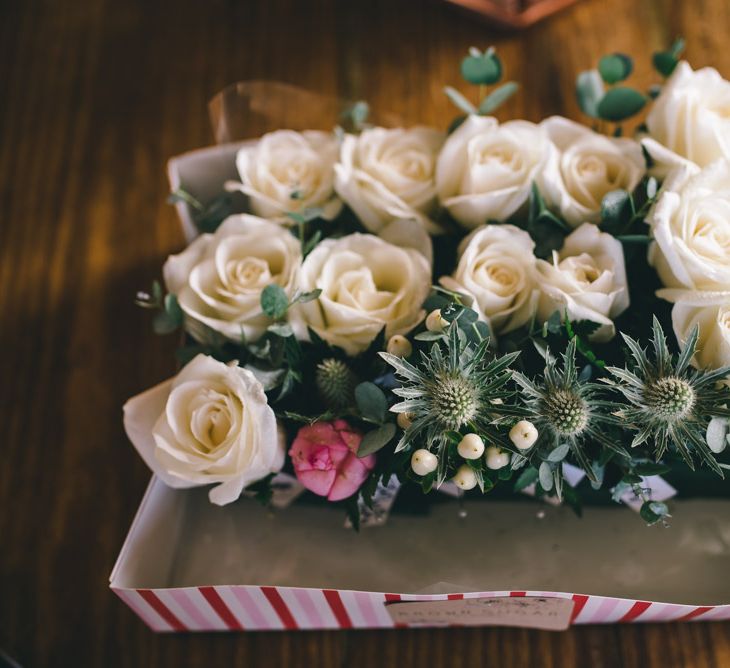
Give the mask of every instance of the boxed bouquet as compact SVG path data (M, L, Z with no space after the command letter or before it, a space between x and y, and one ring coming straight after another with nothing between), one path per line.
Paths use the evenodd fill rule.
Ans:
M139 305L155 310L154 329L161 334L182 330L179 375L130 400L124 408L127 434L155 476L112 577L112 586L154 628L162 630L373 626L494 623L561 628L572 622L730 618L730 592L719 591L710 565L727 561L726 447L729 441L730 307L730 127L723 115L730 87L712 68L696 71L679 59L682 43L654 56L655 67L667 80L646 95L626 85L633 61L622 53L607 56L577 79L577 97L593 128L560 117L500 123L490 115L518 86L501 80L503 67L495 52L472 49L460 65L465 80L479 87L477 105L449 86L446 92L462 113L447 130L392 127L387 117L373 125L365 103L350 104L334 131L311 130L334 119L338 103L280 85L253 83L230 87L213 104L218 145L170 161L171 185L189 245L163 265L164 284L138 295ZM282 128L244 142L246 118L276 107ZM650 103L652 109L630 138L622 136L627 121ZM344 531L338 508L352 528L378 525L375 531ZM643 523L611 507L619 503L636 510ZM556 507L530 508L529 495ZM582 561L600 565L583 571L571 565Z

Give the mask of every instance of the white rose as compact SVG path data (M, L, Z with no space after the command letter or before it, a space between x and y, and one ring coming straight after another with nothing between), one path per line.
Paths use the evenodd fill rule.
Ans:
M439 198L455 219L467 228L475 228L491 220L504 221L521 208L528 200L533 182L539 179L554 150L543 128L527 121L517 120L499 124L495 118L471 115L447 138L437 162L436 181Z
M399 219L413 219L418 221L430 231L434 232L440 229L430 218L438 206L434 179L436 159L444 138L444 133L425 127L416 127L409 129L396 129L374 128L364 130L359 136L347 135L342 144L340 160L335 166L335 188L338 195L349 205L366 228L376 234L391 221Z
M205 332L200 323L234 341L254 341L262 335L271 321L262 313L260 302L261 291L269 284L278 284L290 297L294 293L302 260L300 242L285 228L266 220L244 214L230 217L224 221L214 234L204 234L195 239L182 253L168 257L163 269L164 279L169 292L176 294L181 308L186 316L186 328L197 340L205 340Z
M343 205L334 192L334 166L339 153L338 141L333 134L317 131L306 131L301 133L289 130L280 130L262 136L254 145L241 147L237 155L235 163L242 183L231 183L229 187L238 189L248 195L252 212L264 218L284 220L287 213L318 207L323 210L322 217L329 220L337 216Z
M458 266L452 276L440 278L441 284L448 289L464 293L473 298L473 308L488 322L495 333L508 332L526 323L534 314L536 306L537 288L535 269L534 243L528 233L512 225L487 225L475 230L460 243Z
M558 152L557 158L545 172L543 178L543 194L548 204L557 208L564 219L574 228L585 222L598 223L600 219L601 200L609 192L620 189L632 192L645 173L645 163L640 144L631 139L606 137L584 126L564 118L555 116L547 119L541 123Z
M679 63L654 103L646 121L651 136L674 152L701 166L705 166L719 158L730 159L730 117L727 112L730 107L730 82L724 80L715 69L705 68L695 71L684 61Z
M730 161L720 160L701 170L689 164L672 171L664 184L659 199L647 218L654 240L649 249L649 261L656 269L665 287L718 291L730 289Z
M538 317L544 321L556 310L567 310L569 318L574 321L587 320L601 325L591 338L597 341L607 341L615 335L613 320L629 306L629 299L622 244L610 234L600 232L597 226L586 222L566 237L563 249L553 252L552 262L537 260L538 280L541 290L538 306Z
M660 296L674 302L672 313L672 322L675 335L680 344L685 343L695 325L699 325L699 337L695 362L699 367L714 369L730 365L730 291L714 292L696 292L676 289L659 291Z
M422 305L431 287L431 266L425 257L416 250L395 246L374 235L364 234L353 234L339 239L327 239L318 244L305 260L302 267L300 285L302 291L323 290L318 299L293 308L292 323L299 338L307 338L306 328L310 327L318 336L332 345L340 347L350 356L364 351L384 327L386 340L393 335L407 333L425 317Z
M166 484L175 488L186 488L214 483L220 483L209 492L210 502L222 506L236 500L246 486L280 469L283 465L285 444L262 387L251 372L236 366L229 366L204 355L198 355L182 369L177 376L129 400L124 407L124 425L128 436L149 468Z

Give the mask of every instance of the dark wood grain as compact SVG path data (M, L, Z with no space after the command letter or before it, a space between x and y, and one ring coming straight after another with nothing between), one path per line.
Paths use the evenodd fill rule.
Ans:
M398 112L405 121L445 125L454 112L440 90L445 83L458 84L457 64L468 46L497 44L509 77L523 82L523 91L500 111L500 117L522 116L535 120L552 113L578 116L572 94L574 74L611 49L637 56L636 84L650 83L649 54L681 33L688 39L688 56L696 66L713 64L730 76L730 5L723 0L586 0L521 34L496 33L443 3L400 0L225 1L79 0L0 2L0 308L2 312L0 359L0 646L25 666L396 666L570 666L730 666L730 624L704 624L582 627L560 634L495 629L418 631L155 636L107 589L107 578L148 479L148 472L123 435L120 407L126 398L172 374L174 340L152 336L147 318L132 305L133 292L158 276L163 258L183 245L173 210L166 203L165 162L170 155L211 142L205 102L227 83L252 77L288 81L326 94L368 99L374 107Z

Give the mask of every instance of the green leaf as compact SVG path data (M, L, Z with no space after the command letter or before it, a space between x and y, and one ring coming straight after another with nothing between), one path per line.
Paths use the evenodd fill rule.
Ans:
M596 69L580 72L576 80L576 95L578 103L583 113L593 118L598 118L598 105L604 94L604 89L603 82L599 73Z
M598 65L598 69L603 81L610 85L625 80L631 73L633 69L633 61L629 56L619 53L615 53L601 58Z
M541 486L545 491L549 491L552 489L554 480L552 470L548 462L543 461L540 465L539 470L539 481Z
M663 502L647 501L642 504L640 511L640 515L650 526L658 522L663 518L669 516L668 507Z
M165 335L175 331L180 327L180 322L173 318L165 311L161 311L156 314L152 321L153 331L159 335Z
M175 294L169 293L164 297L164 310L171 320L179 325L182 323L183 317L183 312L179 304Z
M396 433L396 428L394 423L386 423L375 429L366 433L363 438L358 449L357 456L361 458L373 454L382 448L390 442Z
M297 294L293 299L291 303L305 303L317 299L320 295L322 291L321 289L316 289L311 291Z
M571 447L567 444L560 445L550 452L546 461L558 463L565 459L569 452Z
M285 316L289 306L289 300L283 288L276 284L270 284L262 291L260 301L262 309L265 315L275 320L283 318Z
M519 87L517 83L509 81L503 84L494 90L481 101L478 111L479 115L485 115L489 114L495 110L517 91Z
M378 386L371 382L362 382L355 389L355 398L357 406L363 419L378 424L382 424L385 420L386 413L388 408L386 396Z
M459 109L467 114L473 114L477 113L476 107L460 92L454 88L449 86L445 86L444 91L449 98Z
M461 65L461 73L465 80L476 85L487 85L496 83L501 78L502 72L502 67L500 59L495 54L489 52L480 56L470 55L463 59Z
M662 475L671 471L671 467L661 463L648 462L638 464L633 467L633 471L640 476Z
M672 74L678 63L678 61L670 52L658 52L653 54L652 61L654 67L663 77L668 77Z
M634 209L631 196L626 190L615 190L606 194L603 198L601 204L601 225L609 230L614 230L618 229L627 223L633 215Z
M514 485L514 491L517 492L522 490L536 482L539 475L538 471L534 466L529 466L521 473Z
M615 87L607 92L600 101L597 108L598 116L605 120L616 122L622 121L632 116L640 111L645 105L648 98L638 91L634 89L626 87Z

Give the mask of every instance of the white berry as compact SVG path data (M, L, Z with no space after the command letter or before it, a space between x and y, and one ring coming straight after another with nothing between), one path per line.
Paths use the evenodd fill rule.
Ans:
M473 488L477 485L477 478L475 472L467 464L461 465L452 479L456 486L464 490L469 490Z
M399 427L404 430L408 429L412 424L412 414L405 412L407 413L401 413L397 414L396 422Z
M390 337L387 343L386 352L398 357L408 357L411 355L413 348L411 342L403 335L398 334Z
M489 469L498 470L509 464L510 460L510 455L499 448L494 446L489 446L486 451L486 464Z
M526 450L533 446L537 440L539 434L534 424L527 420L523 420L516 423L509 433L509 438L518 450Z
M458 454L464 459L471 460L480 458L484 452L485 446L481 437L477 434L473 433L469 433L462 438L457 447Z
M427 330L434 332L442 332L449 323L443 317L440 309L435 309L428 314L425 322Z
M417 475L424 476L436 470L438 463L438 457L426 449L419 449L414 452L411 459L411 468Z

